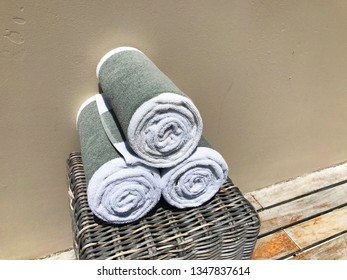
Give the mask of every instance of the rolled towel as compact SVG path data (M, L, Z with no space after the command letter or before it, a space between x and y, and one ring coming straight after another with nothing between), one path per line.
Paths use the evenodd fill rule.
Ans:
M195 149L202 135L203 124L199 111L193 103L164 73L160 71L148 57L138 50L130 47L121 47L108 52L100 61L97 67L97 74L101 88L112 107L128 142L134 152L140 157L147 161L148 165L161 168L174 166L190 156Z
M217 193L222 185L226 181L228 174L228 166L221 154L212 148L206 140L206 139L202 137L196 150L191 156L176 166L171 168L162 169L162 182L163 187L162 194L165 200L171 205L181 209L199 206L208 201Z
M90 208L97 217L109 223L121 224L128 223L135 221L146 215L157 203L161 197L160 175L157 169L142 165L131 166L127 165L123 159L110 142L101 123L96 102L96 96L93 96L83 103L78 113L77 120L77 126L80 138L81 152L87 183L87 195Z

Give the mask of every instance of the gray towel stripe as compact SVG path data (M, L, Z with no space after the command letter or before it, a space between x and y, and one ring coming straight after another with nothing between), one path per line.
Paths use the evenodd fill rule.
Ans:
M106 134L114 147L122 156L128 165L144 164L148 163L146 161L136 155L131 148L125 137L123 133L110 103L103 94L96 94L96 100L97 106L100 117L100 119Z

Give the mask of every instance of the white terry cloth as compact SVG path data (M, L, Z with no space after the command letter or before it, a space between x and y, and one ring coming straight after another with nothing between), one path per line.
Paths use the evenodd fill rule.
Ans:
M158 202L160 198L160 188L157 183L161 180L157 169L139 165L135 167L128 167L122 158L116 158L106 163L95 172L88 185L88 190L87 195L89 205L95 215L101 219L110 223L121 224L134 222L145 216Z
M175 165L187 158L195 150L202 133L202 121L197 109L191 100L183 96L172 93L163 93L142 104L134 114L129 125L127 135L134 152L144 159L145 159L148 165L160 168L170 167Z
M208 201L215 195L226 180L228 175L228 167L222 156L214 149L207 147L198 147L194 153L190 157L174 167L168 168L162 170L162 186L163 184L162 194L165 200L171 205L181 209L186 208L196 207L201 205Z

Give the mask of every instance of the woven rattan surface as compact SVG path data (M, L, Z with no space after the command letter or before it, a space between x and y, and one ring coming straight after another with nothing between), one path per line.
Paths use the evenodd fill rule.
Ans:
M196 208L182 210L176 209L161 201L153 211L140 221L126 225L112 225L99 220L92 214L87 201L87 190L82 161L79 151L70 154L67 164L68 172L68 185L73 234L74 247L77 259L210 259L250 259L258 236L260 224L258 215L252 206L243 196L239 189L229 181L224 184L218 194L209 202Z

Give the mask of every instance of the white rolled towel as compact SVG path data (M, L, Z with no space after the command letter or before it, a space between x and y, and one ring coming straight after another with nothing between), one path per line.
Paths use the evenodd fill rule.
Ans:
M138 156L145 160L147 165L159 168L172 167L190 156L197 146L201 136L203 128L202 119L198 110L191 99L185 94L145 55L139 50L129 47L122 47L112 50L103 56L97 67L97 75L104 95L109 101L123 131L127 142Z
M219 190L228 177L228 166L221 154L206 144L205 140L201 140L199 146L191 156L176 166L162 170L162 185L163 187L162 194L165 200L171 205L181 209L200 206L211 199Z
M158 183L160 180L158 171L156 169L139 165L135 167L129 167L121 157L110 161L95 172L88 185L88 203L95 215L101 219L110 223L120 224L133 222L138 220L147 214L158 202L160 198L160 193Z
M127 164L122 155L118 152L110 141L103 127L99 114L96 100L99 94L90 98L82 104L77 117L77 126L80 138L82 160L86 177L87 189L87 196L90 209L97 217L109 223L120 224L130 223L138 220L143 217L152 209L156 206L161 196L160 174L158 169L137 163L131 165ZM114 136L119 138L116 142L123 142L122 133L114 134Z

